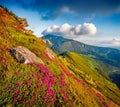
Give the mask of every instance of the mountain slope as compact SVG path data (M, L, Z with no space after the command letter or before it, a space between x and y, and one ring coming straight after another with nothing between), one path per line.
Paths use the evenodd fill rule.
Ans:
M116 85L111 82L99 74L95 68L96 67L99 71L102 68L98 65L91 59L89 57L81 56L75 53L66 53L60 56L56 54L51 50L47 47L44 41L38 38L31 33L25 29L22 23L26 23L25 20L22 20L2 7L0 7L0 37L0 107L32 107L36 106L36 107L40 106L44 107L48 106L49 107L63 107L61 106L70 107L105 107L120 107L120 92ZM13 57L9 51L16 48L21 46L28 50L34 53L38 57L42 60L42 64L38 62L37 63L31 62L25 64L21 61L17 60Z
M87 45L83 43L75 41L71 39L67 39L59 36L51 35L47 35L42 37L46 42L47 45L53 50L57 53L59 54L63 53L67 51L74 52L81 54L86 55L94 59L96 59L97 63L102 66L100 67L104 69L102 70L98 70L96 69L100 74L107 78L108 78L115 83L116 83L119 88L120 88L120 83L119 85L120 77L120 50L110 48L98 47Z
M120 68L120 50L110 48L100 47L93 46L87 45L83 43L75 41L70 39L66 39L62 37L53 35L46 35L42 37L44 38L42 39L46 39L51 41L53 45L51 47L54 51L60 54L61 53L68 51L75 52L81 54L88 55L94 58L102 61L109 64ZM49 47L49 44L48 45Z
M96 69L103 70L99 68L101 68L99 64L98 66L95 61L92 59L86 56L81 55L71 52L66 52L68 53L64 53L63 56L70 64L66 64L68 65L66 66L72 70L73 73L74 71L75 76L78 76L80 78L84 78L84 81L88 83L89 83L90 87L91 85L93 89L96 89L103 93L104 93L104 94L107 98L109 95L107 94L109 93L109 94L112 93L108 91L111 91L111 89L108 85L108 83L111 87L115 87L111 84L111 86L109 81L105 81L107 80L101 76L97 71L96 73ZM107 91L108 92L108 93L107 92L105 95L105 91ZM103 88L104 86L104 90L102 90ZM112 99L114 98L109 98Z

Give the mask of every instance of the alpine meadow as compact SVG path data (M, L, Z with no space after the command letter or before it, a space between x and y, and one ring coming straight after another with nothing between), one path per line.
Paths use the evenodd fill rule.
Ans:
M120 107L120 39L119 40L120 34L118 27L120 27L120 4L119 0L104 0L98 1L94 0L90 2L89 0L82 1L82 0L40 0L33 0L27 1L21 0L17 2L16 0L10 0L8 3L4 0L0 0L0 7L0 107ZM84 24L78 24L78 21L80 21ZM104 24L102 29L102 25L99 24L103 22ZM113 37L114 33L117 35ZM113 21L111 20L119 21L117 22ZM113 29L113 32L110 30Z

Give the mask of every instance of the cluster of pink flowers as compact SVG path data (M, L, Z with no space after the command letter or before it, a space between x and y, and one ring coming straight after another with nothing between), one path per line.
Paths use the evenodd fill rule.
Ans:
M21 92L17 89L15 89L14 91L13 89L14 96L18 96L20 93Z
M46 91L46 93L43 99L43 102L49 105L53 105L56 99L56 97L55 93L53 89L51 89L51 85L50 87L49 85Z
M60 96L64 102L73 102L73 101L69 96L70 92L68 88L69 88L65 81L65 78L62 72L58 78L50 72L48 67L41 64L33 64L32 62L31 66L37 67L37 71L36 72L32 71L30 73L30 77L22 81L18 80L14 85L10 84L6 87L11 90L13 91L9 91L13 93L13 102L16 103L26 103L30 106L34 105L36 102L41 102L45 104L46 105L54 105L55 102L57 97L56 96L57 92L62 95L60 95ZM15 73L15 77L18 76L20 76L20 72L16 71ZM23 89L27 89L28 88L29 90L20 91L22 87L27 87ZM55 88L56 86L59 87L59 90L55 91ZM41 98L38 97L40 97L38 94L38 93L42 93L41 94ZM35 86L30 86L33 84ZM35 91L36 89L37 91L37 92ZM43 93L45 94L42 94ZM29 96L31 97L28 97ZM39 98L39 101L38 100Z
M55 101L56 97L56 95L53 89L52 88L53 84L54 86L56 82L56 76L54 76L54 75L50 73L49 68L46 66L44 66L40 64L38 64L37 67L41 69L42 81L42 83L46 85L47 87L46 93L43 99L43 102L49 105L53 105Z

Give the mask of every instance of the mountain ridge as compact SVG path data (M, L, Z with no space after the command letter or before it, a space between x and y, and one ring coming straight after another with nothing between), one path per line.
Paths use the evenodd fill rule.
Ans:
M106 47L100 47L89 45L87 45L83 43L70 39L68 39L58 36L48 34L48 35L43 36L42 38L45 39L49 39L51 42L52 44L53 42L52 46L49 46L49 44L46 44L57 53L59 54L67 51L75 52L81 54L89 55L94 58L102 61L112 65L116 66L120 68L120 50Z

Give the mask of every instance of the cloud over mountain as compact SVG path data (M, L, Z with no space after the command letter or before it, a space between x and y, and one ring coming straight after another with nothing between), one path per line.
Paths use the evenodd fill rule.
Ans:
M96 40L91 40L87 41L86 39L86 41L82 41L82 42L87 43L93 45L107 47L120 47L120 39L116 38L115 39L109 40L98 40L100 39Z
M120 46L120 39L113 39L112 41L112 45L113 44L116 46Z
M75 26L73 26L67 23L64 24L60 26L56 25L54 25L49 27L42 32L44 34L54 34L66 37L67 38L75 38L81 36L91 36L96 34L97 33L97 29L95 25L92 23L87 23L79 24Z
M104 41L100 43L103 44L107 46L120 46L120 39L111 39L113 40L105 41Z

